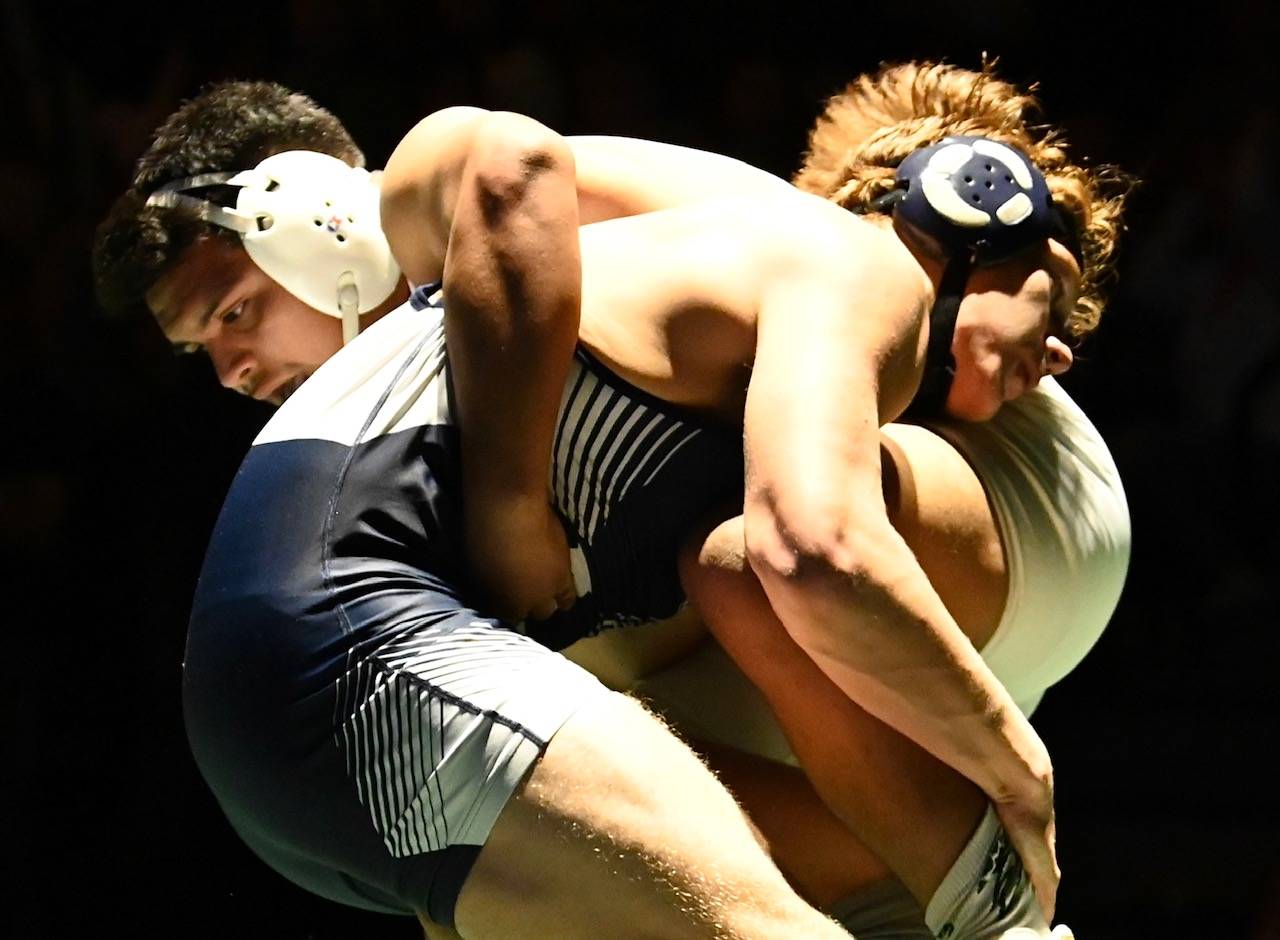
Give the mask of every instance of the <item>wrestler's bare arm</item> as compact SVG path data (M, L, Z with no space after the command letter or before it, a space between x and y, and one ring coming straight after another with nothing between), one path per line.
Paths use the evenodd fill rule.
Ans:
M400 263L412 281L427 279L443 245L445 316L455 395L462 432L463 481L468 555L485 563L473 566L475 580L496 612L511 619L551 614L557 597L573 597L564 533L547 505L546 476L557 409L577 335L580 285L577 200L573 158L563 138L538 123L518 115L455 108L419 125L398 147L384 173L383 226ZM551 548L528 554L529 543Z
M563 138L574 158L579 220L587 224L736 196L767 195L792 191L789 182L730 157L658 142L610 136L579 136ZM484 125L491 137L506 128L520 134L519 116L466 107L451 107L424 118L403 139L390 158L383 177L383 223L399 261L411 281L420 284L433 283L443 277L448 244L465 167L472 154L476 130ZM507 151L516 160L523 159L518 151Z
M621 696L607 695L580 710L559 729L513 799L505 806L458 898L455 921L460 935L590 937L700 937L723 933L744 937L837 937L839 929L798 900L758 846L740 811L707 770L653 718ZM482 160L476 180L461 179L445 274L456 274L463 303L473 301L489 282L539 278L536 246L520 243L531 216L534 235L543 234L536 211L516 201L509 219L505 200L490 214L491 181L510 160L499 160L491 176ZM663 766L663 786L656 791L645 775L654 766ZM556 222L548 236L554 240L566 236ZM477 153L490 152L479 131ZM567 235L577 241L576 225Z
M834 229L794 258L793 269L770 277L761 299L755 367L746 406L747 498L744 513L748 556L774 608L792 636L847 695L977 783L999 807L1047 909L1051 912L1058 871L1052 849L1052 770L1047 751L1007 693L962 634L886 514L881 489L879 424L894 418L915 388L924 294L912 295L919 274L899 240L866 225L844 227L856 236L841 244ZM847 259L842 266L831 254L832 245Z

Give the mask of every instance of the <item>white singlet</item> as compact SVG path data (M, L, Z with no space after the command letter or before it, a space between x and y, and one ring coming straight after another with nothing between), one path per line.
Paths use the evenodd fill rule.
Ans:
M982 424L938 422L927 425L957 449L972 466L989 497L1000 530L1009 576L1009 592L1001 622L981 655L1026 714L1031 714L1048 688L1073 670L1097 641L1116 607L1127 570L1130 545L1129 511L1115 462L1094 425L1052 378L1044 378L1037 389L1004 406L992 421ZM762 697L715 643L708 642L682 661L637 683L632 691L650 701L689 734L790 763L796 762Z

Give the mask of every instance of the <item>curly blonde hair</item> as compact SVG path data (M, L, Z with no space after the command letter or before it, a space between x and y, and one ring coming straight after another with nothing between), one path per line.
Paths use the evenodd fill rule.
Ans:
M1045 177L1054 202L1071 216L1079 232L1084 268L1080 298L1065 327L1072 338L1081 339L1096 327L1103 307L1102 285L1112 276L1124 202L1135 180L1111 165L1088 167L1071 162L1061 132L1028 121L1040 111L1036 97L993 75L993 63L984 62L981 72L938 63L916 62L892 66L855 79L840 93L832 97L812 130L804 163L794 180L796 186L858 212L872 212L871 202L894 189L895 168L911 152L955 134L982 136L1017 147L1029 156Z

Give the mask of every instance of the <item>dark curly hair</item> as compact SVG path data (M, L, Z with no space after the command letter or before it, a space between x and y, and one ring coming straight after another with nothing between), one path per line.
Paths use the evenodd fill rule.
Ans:
M312 150L332 155L354 166L364 166L364 156L338 118L309 98L272 82L232 81L209 86L174 112L157 130L150 146L139 160L130 186L117 200L97 230L92 261L95 288L99 302L107 313L115 315L144 310L145 294L200 236L235 239L239 237L198 218L191 210L180 206L146 206L148 196L167 182L203 173L236 171L252 168L268 156L288 150Z

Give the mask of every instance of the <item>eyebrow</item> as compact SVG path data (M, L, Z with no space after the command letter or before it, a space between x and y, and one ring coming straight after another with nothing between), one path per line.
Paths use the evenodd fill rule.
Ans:
M211 298L207 304L202 304L203 310L195 321L196 332L201 331L221 306L237 281L236 277L224 276L207 292L198 288L195 293ZM187 314L193 304L187 302L177 308L175 312L166 315L162 312L157 318L163 331L167 334L178 324L193 319Z

